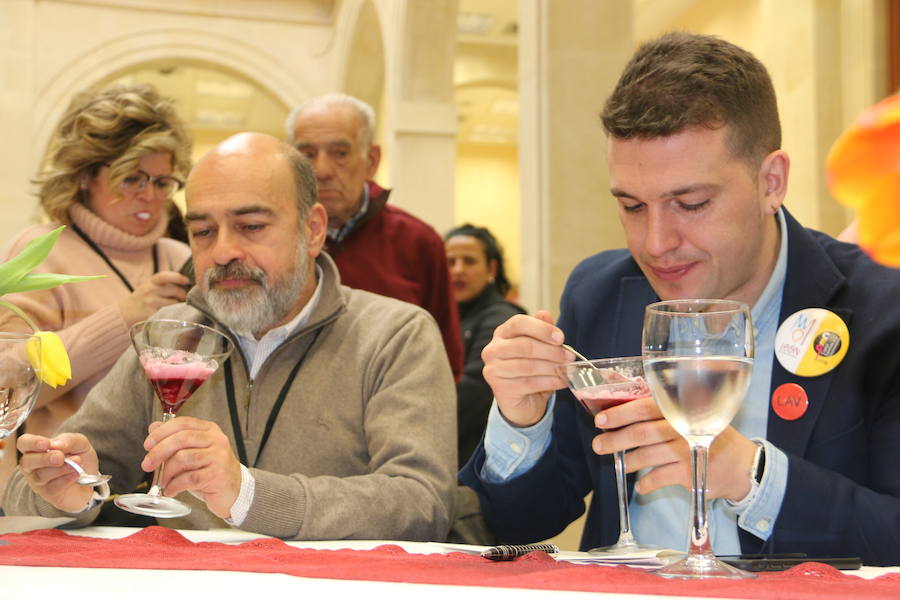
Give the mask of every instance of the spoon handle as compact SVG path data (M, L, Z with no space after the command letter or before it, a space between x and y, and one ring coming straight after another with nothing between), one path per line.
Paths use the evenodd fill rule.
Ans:
M568 344L563 343L562 346L565 349L571 352L581 361L590 362L590 359L589 359L580 353Z
M84 475L85 473L84 469L75 461L65 456L64 462L77 472L80 475Z
M79 475L76 481L79 485L92 486L99 485L110 480L111 476L98 473L96 474L87 474L79 464L70 458L64 458L64 462L76 471Z

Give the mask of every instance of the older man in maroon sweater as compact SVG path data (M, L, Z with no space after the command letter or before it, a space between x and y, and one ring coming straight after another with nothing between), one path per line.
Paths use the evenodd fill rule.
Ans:
M372 180L380 160L380 147L373 143L374 111L368 104L354 97L341 94L328 94L309 101L294 110L288 118L286 126L288 138L312 163L317 178L319 199L328 212L328 235L325 248L337 264L343 284L419 305L429 311L438 323L454 375L458 381L463 369L463 354L457 308L452 291L443 241L433 228L400 208L387 204L390 191L380 187Z

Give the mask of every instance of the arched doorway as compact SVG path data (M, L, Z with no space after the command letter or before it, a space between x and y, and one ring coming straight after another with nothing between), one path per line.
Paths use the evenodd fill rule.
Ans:
M148 83L154 85L160 93L173 99L180 114L190 126L194 140L194 159L199 158L214 145L233 134L244 131L255 131L269 134L284 139L284 122L290 108L271 92L255 81L234 71L211 64L189 63L169 61L158 61L136 66L122 73L116 74L98 83L98 87L113 83L133 84L138 83Z

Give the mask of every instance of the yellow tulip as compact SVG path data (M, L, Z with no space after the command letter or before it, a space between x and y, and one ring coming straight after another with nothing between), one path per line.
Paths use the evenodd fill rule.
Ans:
M39 371L42 380L53 388L63 385L71 378L71 367L68 355L62 342L58 335L53 332L39 331L34 334L40 341L39 345L32 339L25 345L32 367Z
M16 256L4 263L0 263L0 297L5 294L47 289L66 283L96 279L103 276L76 276L48 273L32 273L31 271L46 258L64 227L60 227L30 241ZM71 377L71 365L65 348L60 338L53 332L39 331L33 321L17 306L0 298L0 306L6 307L22 319L35 333L40 340L40 344L30 341L26 345L28 356L33 368L39 370L42 381L55 388L66 383Z

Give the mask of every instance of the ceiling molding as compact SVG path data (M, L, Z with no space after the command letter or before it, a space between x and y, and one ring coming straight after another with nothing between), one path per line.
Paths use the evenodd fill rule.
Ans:
M250 2L246 0L219 0L215 2L182 0L38 0L38 2L136 10L213 17L254 20L271 22L329 26L334 24L337 0L254 0Z

